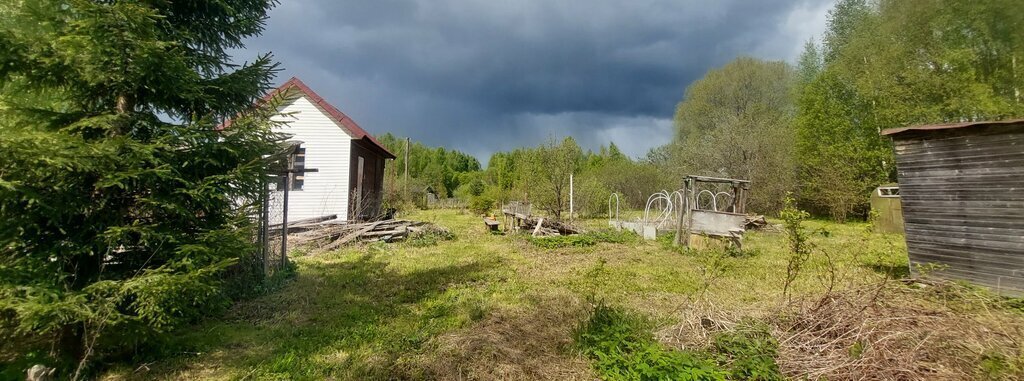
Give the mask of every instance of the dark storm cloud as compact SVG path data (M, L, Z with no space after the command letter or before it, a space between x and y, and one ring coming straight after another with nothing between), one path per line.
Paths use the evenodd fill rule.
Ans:
M373 133L393 132L432 144L459 149L484 158L494 151L538 143L549 137L573 136L589 149L613 140L635 157L671 138L671 116L687 85L708 70L741 55L792 60L806 39L819 32L831 0L696 1L607 1L585 0L537 1L376 0L372 1L287 0L272 11L265 35L250 41L244 57L271 50L286 69L282 76L298 76Z

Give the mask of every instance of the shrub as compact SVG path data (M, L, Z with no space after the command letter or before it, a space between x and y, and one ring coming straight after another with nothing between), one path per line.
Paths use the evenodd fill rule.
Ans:
M763 323L747 322L739 326L736 330L718 333L713 340L713 347L717 355L717 361L727 367L730 379L741 380L770 381L780 381L785 379L780 373L775 358L777 354L778 344Z
M473 196L470 199L469 209L477 214L485 214L489 213L494 209L496 202L494 198L490 196L485 194Z
M598 303L587 320L582 323L575 333L575 341L580 351L595 362L593 366L601 379L608 380L725 380L726 374L699 353L671 350L656 342L649 332L649 323L644 319L603 303Z

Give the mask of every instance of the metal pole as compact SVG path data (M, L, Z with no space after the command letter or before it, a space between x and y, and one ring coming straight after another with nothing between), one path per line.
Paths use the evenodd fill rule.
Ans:
M261 255L262 263L264 271L264 275L268 274L269 268L268 260L269 256L269 183L264 179L262 190L263 189L261 197L260 233Z
M287 243L288 221L288 215L287 217L288 207L289 192L291 185L291 178L290 173L286 172L284 175L285 177L283 195L283 200L281 232L281 238L282 242L281 247L281 258L280 265L282 269L287 265Z

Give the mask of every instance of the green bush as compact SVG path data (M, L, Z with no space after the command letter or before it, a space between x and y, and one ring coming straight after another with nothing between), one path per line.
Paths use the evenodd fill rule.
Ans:
M775 361L778 345L764 324L753 322L746 322L735 330L716 334L713 341L713 348L717 355L718 362L727 367L730 379L741 380L770 381L779 381L784 380Z
M715 364L707 359L699 353L671 350L656 342L649 332L650 324L644 319L630 314L622 310L599 303L590 316L575 332L575 341L580 351L594 361L593 366L602 380L726 380L726 373L717 368Z
M470 198L469 209L477 214L488 214L494 209L496 202L494 198L490 196L485 194L473 196Z

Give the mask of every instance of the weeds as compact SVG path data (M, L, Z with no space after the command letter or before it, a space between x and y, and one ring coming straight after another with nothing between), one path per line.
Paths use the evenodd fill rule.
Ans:
M600 230L579 234L545 237L528 237L529 241L536 246L547 249L553 249L569 247L589 247L601 242L619 244L623 244L639 242L639 237L634 233L626 231L621 232L608 230Z
M446 241L451 241L456 239L455 235L446 229L434 228L429 228L429 227L417 232L411 233L406 241L407 245L414 247L425 247L436 246L439 242Z
M597 245L597 240L590 236L581 234L570 235L547 237L528 237L529 242L538 247L546 249L555 249L569 247L587 247Z
M785 379L781 374L775 359L778 354L778 343L772 336L769 328L766 324L753 320L748 320L743 322L733 331L720 332L714 336L713 345L719 363L726 364L730 379L739 380L766 381L781 381Z
M719 369L714 363L698 353L673 350L667 348L655 341L649 330L650 324L645 319L599 302L587 320L576 330L575 340L580 351L593 361L593 366L601 379L613 381L618 380L698 380L703 381L726 380L726 373Z
M655 340L649 330L652 325L647 319L622 309L598 302L587 320L582 323L575 333L575 341L582 352L594 361L593 365L602 379L611 380L734 380L779 381L784 380L775 361L778 345L766 324L746 320L734 330L716 333L709 350L671 350Z
M728 260L736 251L727 249L725 250L712 250L704 253L697 258L700 265L698 268L700 272L702 281L700 290L697 296L698 299L704 297L708 290L716 281L727 273L731 266Z

